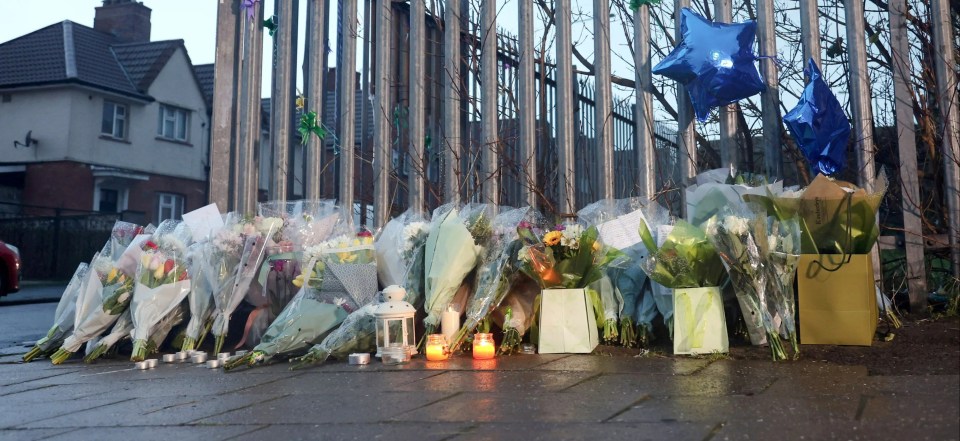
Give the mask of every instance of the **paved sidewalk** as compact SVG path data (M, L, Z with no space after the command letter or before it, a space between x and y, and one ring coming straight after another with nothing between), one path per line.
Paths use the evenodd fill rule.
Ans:
M163 364L150 371L137 371L127 361L108 361L90 366L75 362L53 367L47 360L20 365L15 355L0 357L0 439L22 440L47 439L253 440L334 439L458 440L660 439L667 440L788 439L875 439L946 440L960 438L960 375L925 376L868 376L864 367L833 365L810 360L782 363L676 358L607 357L592 355L521 355L480 362L464 357L436 363L420 359L399 367L379 364L357 367L338 362L303 371L289 372L287 363L228 373L190 364Z

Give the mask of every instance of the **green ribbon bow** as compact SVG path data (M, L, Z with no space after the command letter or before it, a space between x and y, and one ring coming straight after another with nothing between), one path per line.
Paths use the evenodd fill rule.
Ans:
M278 24L274 16L264 20L263 23L263 27L269 30L269 34L272 38L274 36L276 31L278 28Z
M302 114L300 120L298 130L301 135L301 142L305 145L311 133L315 135L320 139L324 139L326 135L326 131L318 122L318 116L315 111L311 111Z

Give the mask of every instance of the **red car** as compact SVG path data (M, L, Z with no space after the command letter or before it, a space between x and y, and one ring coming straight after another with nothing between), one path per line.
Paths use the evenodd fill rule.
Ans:
M14 246L0 240L0 296L19 291L20 287L21 271L21 264L19 250Z

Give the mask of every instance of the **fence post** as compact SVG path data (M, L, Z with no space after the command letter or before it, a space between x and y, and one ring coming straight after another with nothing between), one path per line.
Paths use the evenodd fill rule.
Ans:
M286 201L291 181L288 176L290 169L290 150L294 136L294 103L296 95L296 55L299 0L276 0L274 4L277 27L273 40L273 66L270 123L270 144L272 152L270 190L270 199Z
M532 207L537 207L537 195L534 190L537 186L537 148L535 136L536 132L536 113L534 66L536 59L534 47L534 35L533 12L534 5L532 1L519 1L519 96L520 154L523 167L523 174L527 182L521 184L521 201Z
M326 36L324 35L326 18L324 6L317 0L307 0L307 34L304 54L305 60L305 79L304 84L306 100L304 112L316 112L316 122L322 125L324 112L324 72L322 59L326 57ZM305 199L312 200L320 198L320 178L322 166L322 150L324 146L323 140L309 134L306 142L304 188Z
M357 0L342 0L338 9L338 39L340 43L339 61L337 66L339 95L338 110L339 121L338 138L340 142L339 201L342 207L349 216L353 217L355 162L355 123L356 67L357 7Z
M557 85L556 112L558 159L558 212L562 214L575 213L576 205L574 134L574 110L576 98L574 92L572 43L571 0L557 0L554 15L556 25L557 53L557 66L556 81Z
M610 199L614 197L614 163L612 99L610 37L610 9L609 0L594 0L593 22L594 34L594 56L595 92L594 101L595 149L599 159L598 182L600 186L600 199Z
M760 72L767 89L761 93L762 115L765 173L771 179L783 177L783 172L781 140L781 121L780 112L778 67L772 58L760 60ZM776 50L776 39L773 1L767 0L757 0L758 30L759 49L760 55L772 57L777 55Z
M739 169L738 155L736 135L737 131L736 126L736 115L738 104L730 104L720 107L719 112L720 146L720 152L721 166L725 168L734 167ZM731 0L714 0L715 16L715 21L727 23L732 22L732 4Z
M220 2L217 11L217 30L213 109L211 135L210 153L208 161L209 167L209 184L208 202L216 203L221 210L235 210L235 198L231 195L237 192L236 185L232 185L232 177L237 175L237 171L231 167L236 151L237 135L238 85L237 78L239 57L236 56L239 42L238 31L238 22L245 15L239 14L237 1Z
M497 4L496 0L483 0L481 4L481 27L479 36L481 40L481 102L482 144L481 149L482 175L482 201L488 203L499 204L500 198L499 180L500 176L499 161L500 147L498 129L498 99L499 93L497 69L497 29L496 24Z
M677 143L681 181L679 187L681 195L681 215L686 216L686 195L684 189L691 179L696 176L698 156L696 144L696 136L693 111L692 105L686 87L677 82L677 120L678 124ZM675 0L675 36L678 43L682 38L681 28L682 16L679 9L690 6L690 0Z
M864 0L844 0L844 7L847 26L846 33L848 44L849 64L849 86L853 124L853 131L856 142L856 148L860 185L873 192L876 173L874 158L875 150L873 141L871 96L869 75L867 67L864 20ZM875 245L871 253L875 277L876 281L882 281L882 268L880 264L878 247Z
M652 103L652 80L650 54L650 7L642 4L636 11L634 17L634 53L637 102L635 115L635 140L637 175L637 184L640 196L652 199L657 192L656 177L656 167L657 163L654 146L654 119Z
M444 32L443 37L445 72L443 76L443 127L445 146L443 159L444 193L446 203L460 203L460 164L463 142L461 130L461 93L463 85L461 78L461 17L460 0L446 0L444 20Z
M392 68L391 64L392 56L391 39L393 23L392 0L377 0L377 10L375 60L376 73L375 82L374 133L374 171L375 175L374 200L374 223L377 228L384 226L389 219L391 202L390 193L390 178L392 170L391 118L392 110L390 83Z
M943 145L941 150L944 173L944 190L949 228L948 232L954 277L960 277L960 132L960 118L958 106L958 84L957 61L953 47L954 38L950 12L950 3L946 0L933 0L931 4L934 40L936 73L939 103L942 121Z
M424 204L424 179L426 175L424 156L424 140L425 136L424 125L425 120L424 97L424 91L425 71L423 61L426 55L425 7L424 0L410 0L410 7L409 61L410 81L408 113L409 135L409 156L411 161L408 185L409 207L423 210Z
M813 59L818 66L821 66L821 54L819 22L819 17L817 4L817 0L799 0L800 19L801 29L801 40L803 51L803 63L806 64L808 60Z
M259 171L258 164L254 159L261 140L261 98L262 40L262 27L263 5L261 1L251 6L254 10L253 17L249 19L245 16L241 17L241 46L240 93L238 157L236 163L237 201L235 205L238 212L245 214L255 214L257 206L257 195L259 188Z

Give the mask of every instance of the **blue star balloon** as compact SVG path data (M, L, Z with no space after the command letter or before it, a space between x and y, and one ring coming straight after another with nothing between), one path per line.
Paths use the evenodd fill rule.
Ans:
M754 63L757 58L753 52L756 30L756 21L729 24L709 21L686 7L681 12L681 29L682 41L671 53L653 68L653 73L663 75L682 83L686 86L698 120L702 122L706 120L712 108L732 103L765 90L765 86Z
M847 149L851 127L840 103L830 89L813 59L810 59L808 69L810 81L806 86L797 105L784 116L784 121L796 143L807 159L814 171L830 176L842 171L847 161Z

